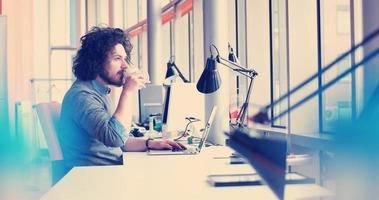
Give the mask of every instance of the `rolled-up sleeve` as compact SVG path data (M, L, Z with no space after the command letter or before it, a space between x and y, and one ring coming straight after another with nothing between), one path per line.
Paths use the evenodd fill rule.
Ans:
M95 96L86 92L82 92L77 95L73 108L76 109L75 120L80 126L84 128L87 133L103 143L105 145L109 147L123 147L128 137L128 135L123 125L114 117L109 113L107 111L103 102Z

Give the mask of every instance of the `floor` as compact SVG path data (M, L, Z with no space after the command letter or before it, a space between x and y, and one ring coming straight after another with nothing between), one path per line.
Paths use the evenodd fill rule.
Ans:
M32 160L27 161L1 159L0 166L0 200L36 200L41 198L43 194L49 190L51 186L51 181L50 162L48 156L43 154ZM6 160L7 163L3 162Z

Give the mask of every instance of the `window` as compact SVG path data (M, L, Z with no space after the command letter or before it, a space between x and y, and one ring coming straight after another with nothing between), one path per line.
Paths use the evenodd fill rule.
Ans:
M299 0L282 1L278 0L270 1L246 1L246 36L247 49L239 48L241 54L246 53L247 57L246 61L247 65L257 70L259 74L254 84L251 100L252 104L265 105L276 100L281 96L302 83L313 75L315 78L295 93L274 107L270 117L274 117L286 110L290 106L294 106L313 92L317 90L342 72L350 67L354 60L361 58L361 50L338 63L322 75L316 74L319 72L339 55L351 47L352 42L360 41L361 35L361 25L360 0L351 1L345 0L320 1L312 0L305 1ZM276 120L271 126L287 128L290 133L310 135L330 130L332 122L337 119L350 119L356 116L361 101L362 81L362 72L358 69L357 72L344 78L320 95L317 95L288 114ZM257 109L251 106L250 115L257 113ZM238 19L238 26L244 26L243 20ZM351 11L356 13L352 22L351 20ZM355 5L350 5L352 1Z
M78 4L74 1L67 0L63 1L59 0L51 0L47 1L35 2L35 11L42 14L35 17L37 18L42 17L36 20L36 27L40 28L38 33L35 38L36 40L35 48L37 49L38 54L35 59L34 76L32 83L33 95L33 103L52 101L56 101L61 102L65 93L70 86L71 85L73 76L71 71L73 58L76 51L76 48L78 27L76 23L81 24L79 16L76 16L76 10L80 4Z

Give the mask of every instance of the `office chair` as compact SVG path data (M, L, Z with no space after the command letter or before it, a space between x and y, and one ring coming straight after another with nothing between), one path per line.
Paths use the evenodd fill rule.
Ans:
M63 156L61 147L59 141L58 134L57 130L60 117L61 108L61 104L57 102L52 102L50 103L40 103L36 105L36 109L41 126L44 133L48 148L52 165L51 164L52 176L52 185L58 182L69 170L64 164Z

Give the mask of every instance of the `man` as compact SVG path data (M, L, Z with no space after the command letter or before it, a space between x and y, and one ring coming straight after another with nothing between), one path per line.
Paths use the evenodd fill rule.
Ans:
M129 40L121 29L94 27L92 30L81 38L81 47L78 51L74 60L73 71L77 79L65 95L62 105L60 129L59 137L62 144L63 154L65 163L68 167L92 165L107 165L122 164L122 151L144 151L148 149L182 149L186 148L182 144L169 140L155 140L143 138L136 138L129 136L127 131L131 123L132 109L131 101L138 90L144 87L149 81L139 72L126 75L125 71L129 68L132 46ZM122 87L122 90L117 107L114 109L113 105L109 96L111 90L110 86Z

